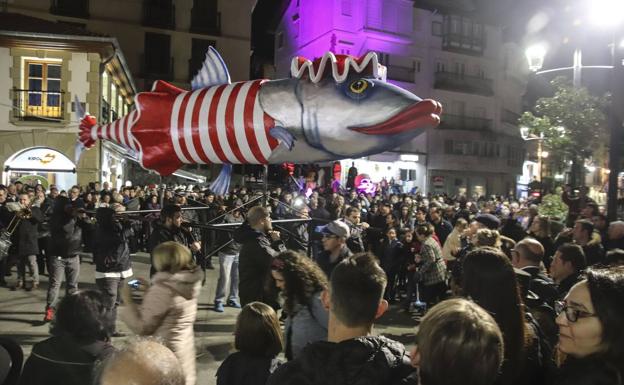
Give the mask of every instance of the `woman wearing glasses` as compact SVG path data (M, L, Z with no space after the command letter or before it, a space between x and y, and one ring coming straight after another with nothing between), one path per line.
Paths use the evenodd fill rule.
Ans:
M558 314L557 321L560 331L558 348L563 360L556 385L607 385L624 385L624 333L621 328L624 323L624 265L605 268L588 269L586 279L573 286L565 300L556 304Z

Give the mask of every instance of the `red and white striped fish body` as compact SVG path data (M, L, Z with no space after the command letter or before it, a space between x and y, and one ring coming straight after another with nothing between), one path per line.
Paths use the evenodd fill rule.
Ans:
M268 133L275 124L274 120L262 110L259 101L259 91L265 80L255 80L202 88L191 91L182 90L163 81L156 81L151 92L139 93L136 97L136 110L116 121L109 124L89 126L89 122L83 122L81 135L81 141L89 148L98 138L115 142L136 152L138 159L145 168L157 171L160 175L169 175L185 164L207 164L211 163L244 164L266 164L273 151L280 143Z

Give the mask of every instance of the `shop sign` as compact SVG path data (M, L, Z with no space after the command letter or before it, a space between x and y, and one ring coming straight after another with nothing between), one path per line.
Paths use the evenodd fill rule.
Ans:
M11 170L29 170L52 171L71 171L75 169L75 165L67 156L56 150L44 147L36 147L34 148L30 148L16 154L8 160L5 164L6 167Z

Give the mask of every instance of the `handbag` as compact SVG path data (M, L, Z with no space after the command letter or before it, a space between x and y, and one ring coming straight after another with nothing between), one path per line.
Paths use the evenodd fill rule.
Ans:
M2 261L8 256L10 247L12 246L11 236L18 226L21 220L16 214L9 224L7 228L0 232L0 261Z

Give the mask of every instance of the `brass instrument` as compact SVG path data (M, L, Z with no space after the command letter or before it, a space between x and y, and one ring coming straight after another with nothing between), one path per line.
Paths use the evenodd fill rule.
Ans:
M28 219L32 218L32 211L30 207L31 206L23 208L16 212L16 216L21 219Z

